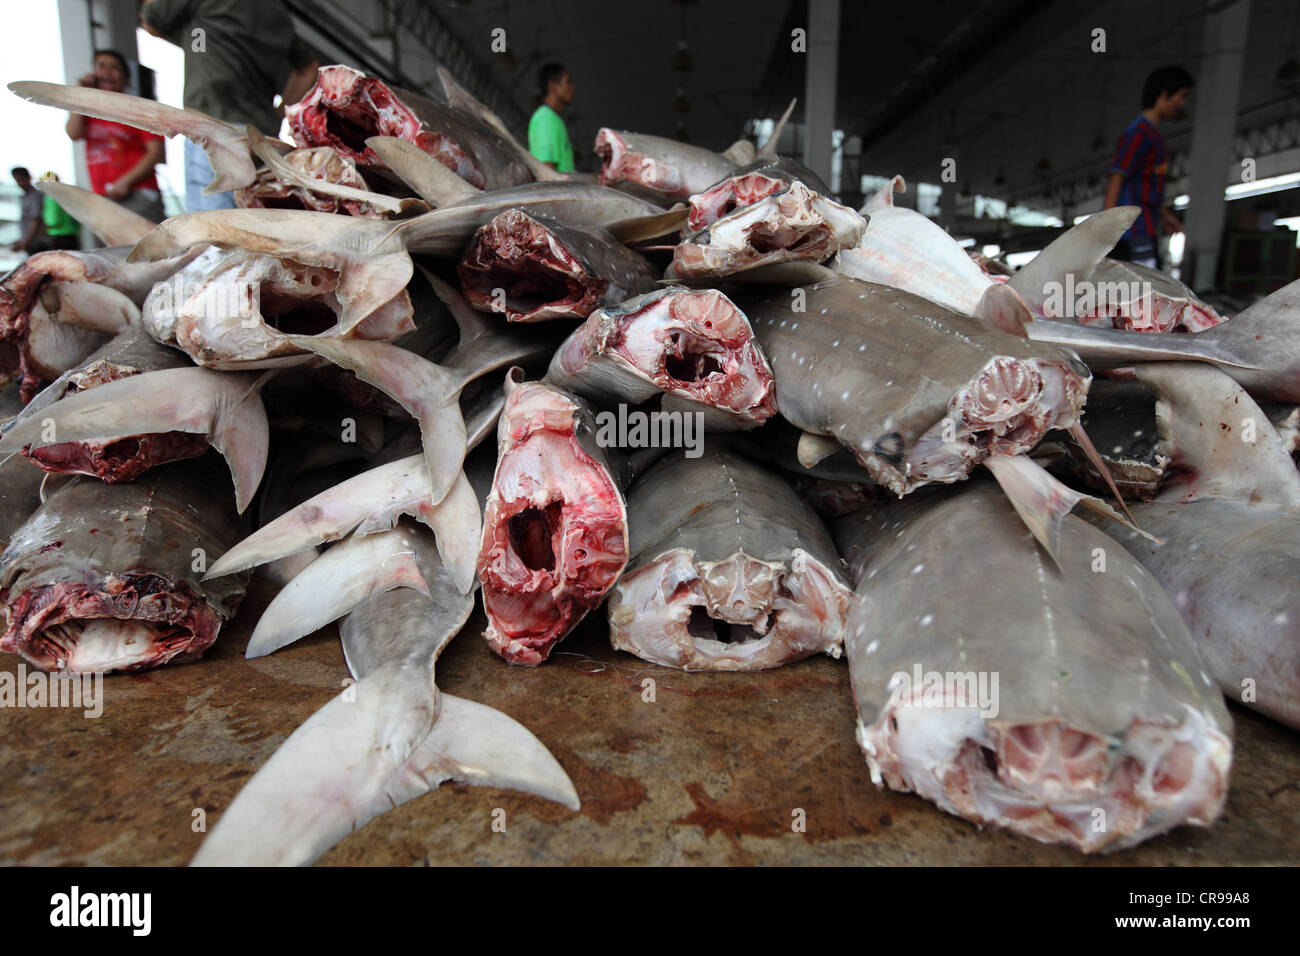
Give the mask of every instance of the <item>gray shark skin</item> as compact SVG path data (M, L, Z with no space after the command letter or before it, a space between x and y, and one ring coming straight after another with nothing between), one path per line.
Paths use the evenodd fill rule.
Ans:
M1077 420L1091 377L1068 352L1038 345L899 290L837 275L805 288L746 287L734 295L750 321L776 377L777 403L783 417L809 434L833 440L819 456L830 455L835 443L850 448L872 478L899 496L928 483L963 480L974 466L991 455L1017 455L1035 446L1049 429L1071 427Z
M1300 570L1300 474L1265 413L1232 379L1210 366L1188 363L1163 363L1137 367L1138 379L1158 395L1159 451L1170 459L1171 476L1154 501L1132 507L1135 522L1159 541L1140 538L1124 528L1112 529L1115 536L1168 591L1187 624L1211 674L1227 697L1300 730L1300 606L1294 585Z
M1131 846L1182 823L1210 825L1224 808L1232 752L1231 720L1178 612L1159 584L1111 538L1077 517L1065 517L1055 563L1035 541L997 487L985 481L949 491L935 490L833 521L834 536L856 573L857 589L844 636L858 715L857 737L876 785L917 793L955 816L1090 853ZM1105 555L1105 572L1097 572L1098 551Z

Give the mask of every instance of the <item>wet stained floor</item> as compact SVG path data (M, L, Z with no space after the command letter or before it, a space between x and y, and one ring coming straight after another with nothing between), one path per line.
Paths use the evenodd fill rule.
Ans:
M1211 829L1183 827L1136 848L1096 858L973 826L916 797L875 789L853 736L854 716L846 664L823 658L759 674L683 674L610 650L601 613L592 616L538 669L511 668L492 654L480 636L483 620L477 613L438 664L438 683L444 690L497 708L523 723L550 748L573 780L582 801L581 812L506 791L449 784L379 817L326 853L321 864L1050 864L1149 865L1227 863L1300 863L1300 735L1238 708L1233 782L1225 816ZM300 723L341 689L347 673L333 626L259 661L242 658L249 632L273 591L257 581L243 610L204 660L105 680L103 716L88 720L78 709L1 709L0 861L13 864L185 864L203 840L196 819L213 823L250 776ZM16 672L19 658L4 654L0 668Z

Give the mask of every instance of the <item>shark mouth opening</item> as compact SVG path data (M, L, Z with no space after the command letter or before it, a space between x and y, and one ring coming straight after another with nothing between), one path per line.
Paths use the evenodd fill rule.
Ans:
M1086 326L1141 332L1164 333L1198 332L1221 324L1222 318L1207 304L1185 299L1176 299L1153 291L1140 299L1094 310L1078 318L1079 323Z
M530 322L561 318L585 318L599 307L609 283L591 274L573 254L541 223L518 210L509 210L481 227L457 268L466 297L471 306L482 311L504 312L510 322Z
M304 291L302 282L296 283L297 288L285 288L283 284L273 279L260 284L258 300L262 321L275 330L287 335L319 335L337 327L339 306L331 286L337 281L336 276L322 276L319 270L308 270L303 278L310 292Z
M689 196L689 190L684 184L680 172L674 167L662 161L630 149L625 139L614 130L602 127L597 134L594 151L602 160L600 179L601 185L611 186L621 182L628 182L664 195L669 198L684 199Z
M150 573L130 572L105 577L97 586L71 582L29 588L12 600L6 595L9 628L0 642L0 650L19 653L32 664L46 671L83 672L134 671L199 658L216 639L222 618L188 582L168 579Z
M236 192L236 204L242 208L290 209L350 215L365 218L383 218L383 213L367 202L342 199L285 182L269 169L261 169L253 184ZM298 164L304 174L327 184L342 185L362 190L369 189L353 164L336 153L333 161L312 157Z
M424 128L423 123L383 82L346 67L326 66L319 70L317 85L298 103L286 109L291 131L298 142L305 146L330 146L352 162L378 166L385 165L377 154L366 145L366 139L376 135L397 137L412 143L477 188L484 188L486 181L473 159L459 143L442 133Z
M567 634L590 609L598 605L621 572L627 560L626 515L619 492L606 470L587 455L573 434L572 415L548 416L544 410L535 415L526 414L528 434L501 456L484 518L484 535L478 565L488 623L485 636L493 650L509 662L534 666L546 660L555 644Z
M52 473L89 475L111 484L129 481L157 465L202 455L210 448L206 436L179 431L171 431L163 433L148 433L98 441L63 442L33 449L29 445L22 448L22 454L43 470Z
M991 455L1018 455L1035 447L1049 429L1070 427L1079 417L1087 391L1087 382L1076 372L1063 363L1035 359L1019 360L1000 356L990 360L979 376L950 400L948 414L920 437L904 461L906 482L895 482L905 491L930 481L951 482L965 477L978 462Z
M759 670L780 666L821 652L837 658L841 655L845 620L852 593L826 568L802 550L795 550L789 563L762 561L739 552L720 562L701 562L693 552L678 548L621 578L608 600L611 645L657 664L688 670Z
M192 281L179 281L177 294L151 296L145 307L145 323L150 329L170 327L176 345L202 366L220 367L299 355L303 352L287 340L289 335L321 335L337 330L342 309L336 294L339 276L332 268L308 266L288 259L233 253L229 265L196 264ZM410 294L404 289L357 324L349 334L356 338L393 340L414 329ZM169 315L173 299L181 302Z
M1009 724L982 719L977 708L912 705L892 701L869 728L859 723L857 734L875 783L895 790L915 792L946 811L981 825L999 826L1046 843L1062 843L1088 853L1129 847L1181 823L1209 825L1223 810L1232 742L1192 710L1180 725L1162 716L1134 719L1120 740L1110 740L1057 721Z
M37 253L22 263L0 282L0 385L18 380L21 401L26 405L46 383L58 377L67 368L57 366L62 360L74 365L90 352L103 337L83 328L55 321L41 303L42 292L56 282L94 281L86 265L74 256L58 252Z
M687 227L690 232L697 232L721 218L739 209L750 205L784 188L786 184L780 180L757 173L751 173L726 180L690 198L690 210Z
M210 448L206 435L171 430L164 433L147 433L103 439L56 443L38 448L26 445L20 453L46 472L62 474L86 474L111 484L128 481L157 465L202 455ZM101 360L70 376L64 396L141 373L141 369Z
M745 316L724 294L709 290L670 292L653 299L643 307L620 316L610 343L616 353L660 388L736 414L757 425L776 413L774 377Z
M858 243L866 222L854 211L828 200L796 181L783 191L774 193L719 218L705 229L675 247L670 275L695 278L723 275L765 264L792 260L820 262L837 252Z

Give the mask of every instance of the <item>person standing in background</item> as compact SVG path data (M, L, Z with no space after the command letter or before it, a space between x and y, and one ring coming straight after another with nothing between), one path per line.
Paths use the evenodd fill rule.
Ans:
M76 249L80 247L80 225L58 202L48 195L43 195L42 216L44 224L44 235L37 238L28 249L32 252L56 249ZM41 180L59 182L58 176L51 171L42 175Z
M312 51L295 35L292 22L279 0L145 0L140 12L143 29L180 47L184 53L184 107L201 111L238 127L253 126L269 137L278 136L284 104L297 102L315 84L318 62ZM202 148L187 140L185 144L186 170L186 203L188 211L234 208L233 192L203 195L214 174ZM283 100L279 107L274 102L278 93Z
M563 65L556 63L548 63L542 67L539 76L539 92L543 100L531 117L528 130L529 150L535 157L563 173L574 172L573 150L561 112L573 102L575 89L570 75Z
M85 140L88 169L92 191L109 198L155 222L161 221L165 215L154 167L165 159L164 138L128 125L71 113L66 125L67 135L74 140ZM122 54L113 50L97 50L93 56L94 71L82 76L79 85L121 93L129 82L129 68Z
M31 245L43 232L42 206L43 195L33 185L30 173L25 167L18 166L11 169L11 176L22 192L20 200L20 237L11 247L15 252L33 252Z
M1180 117L1185 107L1193 84L1193 77L1181 66L1166 66L1153 71L1145 80L1142 96L1142 111L1128 126L1121 137L1112 163L1103 208L1111 208L1117 205L1135 205L1141 208L1139 216L1111 253L1111 257L1158 269L1161 265L1159 241L1162 232L1177 233L1182 231L1182 222L1162 204L1168 164L1168 151L1157 124Z

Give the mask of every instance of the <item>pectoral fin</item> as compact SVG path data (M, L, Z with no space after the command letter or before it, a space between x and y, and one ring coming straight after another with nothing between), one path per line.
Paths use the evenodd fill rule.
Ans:
M1161 500L1190 500L1205 497L1264 502L1290 509L1300 508L1300 473L1268 417L1242 386L1226 374L1203 363L1150 363L1136 366L1138 379L1157 394L1156 415L1160 453L1168 455L1177 474L1160 494Z
M689 216L689 208L682 206L665 212L621 220L610 224L605 228L613 237L626 244L641 242L657 237L676 233L685 226Z
M1152 541L1157 540L1134 525L1100 499L1073 490L1056 479L1025 455L1009 456L993 455L982 462L992 473L1026 526L1059 566L1061 526L1066 516L1076 505L1081 504L1118 522Z
M844 448L843 444L832 436L820 435L804 431L800 434L797 447L796 455L799 462L804 468L812 468L819 462Z
M43 193L51 197L70 215L82 225L88 228L107 246L133 245L155 227L154 222L111 199L80 187L55 181L40 181L35 184Z
M153 371L120 379L67 396L21 422L0 439L0 455L11 454L28 445L38 448L62 442L102 440L176 431L207 435L209 443L227 459L234 483L238 510L243 513L256 491L267 463L269 426L254 376L246 373L226 373L195 367Z
M402 181L423 199L437 207L468 200L481 195L481 191L457 175L428 153L411 143L396 137L378 136L367 139L366 143Z
M422 568L421 548L425 546L417 526L402 524L390 531L370 535L350 537L322 554L280 591L263 612L248 643L245 657L252 658L264 656L297 640L342 617L371 595L401 587L408 587L427 594L428 588Z

